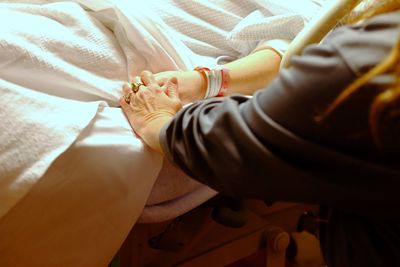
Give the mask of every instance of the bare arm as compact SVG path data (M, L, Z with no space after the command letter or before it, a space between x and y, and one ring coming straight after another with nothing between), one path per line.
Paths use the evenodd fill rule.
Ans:
M277 76L281 59L280 55L275 51L265 46L261 46L252 53L247 56L224 65L224 67L230 70L229 74L230 76L227 94L242 93L240 94L252 95L255 91L264 87L267 85ZM201 73L197 71L186 71L182 72L174 71L169 71L156 74L155 76L157 81L162 84L170 78L174 76L178 77L179 91L179 96L184 104L192 102L196 100L203 99L206 91L206 81Z
M263 48L259 49L247 56L227 64L223 67L230 69L230 80L227 94L239 93L249 95L253 94L257 90L262 88L269 84L278 74L281 58L279 54L271 49Z

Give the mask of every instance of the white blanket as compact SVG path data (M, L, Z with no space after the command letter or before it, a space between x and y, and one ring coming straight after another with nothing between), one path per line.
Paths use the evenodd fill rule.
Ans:
M0 107L1 132L0 155L0 217L24 197L56 158L71 145L99 111L108 106L117 108L122 84L145 68L155 72L174 69L190 69L195 66L212 64L217 56L228 56L232 59L242 56L246 47L267 38L291 38L303 27L303 16L294 13L288 8L284 8L273 1L245 1L239 5L229 1L140 1L106 0L102 1L80 0L66 2L45 0L27 1L10 1L0 4L0 18L2 26L0 30L0 88L1 92ZM153 156L154 160L147 162L146 168L154 170L147 179L153 182L162 164L161 157ZM136 139L136 157L146 156L140 140ZM291 24L290 30L275 31L279 26ZM254 18L265 18L254 24ZM139 174L143 165L135 167ZM186 27L190 22L195 28ZM307 21L311 13L304 16ZM275 36L270 34L280 32ZM167 5L171 8L163 9Z
M0 261L2 266L105 266L117 250L147 203L139 221L150 222L166 220L182 214L213 196L216 192L191 180L175 169L162 164L162 157L148 149L134 134L118 105L122 84L145 68L155 72L174 69L184 70L218 63L219 58L232 60L244 55L260 41L279 38L292 39L305 23L320 7L319 0L305 0L302 4L306 9L299 14L299 6L288 0L253 0L239 1L217 0L198 1L176 0L81 0L69 1L47 0L3 0L0 4L0 142Z
M141 69L151 69L155 71L191 66L186 57L188 53L178 53L175 49L180 47L167 39L159 27L153 27L154 16L147 7L137 16L130 16L130 21L118 10L127 10L122 3L120 8L110 4L102 6L93 16L76 3L68 2L62 2L41 5L29 4L0 4L1 25L8 25L0 28L0 88L1 92L0 119L2 123L0 137L2 141L0 147L0 218L27 193L57 157L71 145L100 109L106 106L117 106L122 84L129 79L128 70L134 75ZM147 168L155 170L150 178L154 180L161 166L161 157L152 157L156 159L147 163ZM137 139L139 146L136 154L140 157L146 158L141 141ZM136 169L139 173L142 166L137 165Z

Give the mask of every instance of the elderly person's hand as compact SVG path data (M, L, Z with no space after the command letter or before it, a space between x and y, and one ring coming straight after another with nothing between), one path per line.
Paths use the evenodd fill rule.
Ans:
M162 153L159 141L159 135L163 126L181 109L182 105L177 93L178 87L177 77L172 77L165 81L164 81L162 86L160 86L151 72L147 71L143 71L140 76L143 84L139 84L138 88L123 87L124 96L120 101L121 106L129 121L133 129L150 147L159 152Z

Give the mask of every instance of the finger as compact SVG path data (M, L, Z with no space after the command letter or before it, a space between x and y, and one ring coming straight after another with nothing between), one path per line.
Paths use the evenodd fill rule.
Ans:
M158 83L156 81L154 76L152 72L148 71L143 71L140 76L141 76L141 79L144 85L148 87L149 86L158 86Z
M127 114L127 115L132 113L132 110L130 104L126 103L125 99L124 98L124 97L120 99L120 105L125 114Z
M122 95L119 102L120 102L120 103L122 107L122 104L121 104L123 101L126 105L127 100L127 96L131 94L132 93L129 85L130 84L124 83L122 87ZM129 98L128 103L130 99L131 98Z
M133 83L133 82L138 83L142 83L142 81L140 76L135 76L131 78L130 82Z
M163 77L157 78L156 76L156 80L159 86L163 87L166 83L168 80L168 78L167 77Z
M131 104L134 96L134 94L129 84L124 84L122 88L123 93L124 93L119 102L124 111L127 112L131 111L131 109L130 102Z
M143 103L149 102L146 100L149 98L149 94L152 94L152 92L148 90L141 90L139 91L138 91L136 95L134 95L138 98L137 99ZM147 88L144 86L140 87L143 88Z
M142 91L140 95L138 95L138 98L142 101L143 107L143 109L147 112L155 111L154 110L154 103L151 103L153 102L148 100L151 98L152 93L149 91Z
M137 97L142 94L143 94L144 91L148 91L150 89L143 84L140 84L139 87L138 87L136 92L135 95Z
M130 92L131 92L131 88L129 84L128 83L124 83L123 87L122 88L123 94L126 95Z
M161 86L161 87L165 85L168 80L169 75L166 74L166 72L162 72L160 73L161 72L154 74L154 77L159 86Z
M167 95L171 97L172 98L179 98L178 95L178 81L176 77L173 77L167 81Z

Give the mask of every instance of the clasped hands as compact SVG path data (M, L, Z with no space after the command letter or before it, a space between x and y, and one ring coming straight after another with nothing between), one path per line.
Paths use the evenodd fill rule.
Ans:
M159 135L162 128L182 107L182 103L178 95L178 79L173 76L169 78L156 80L154 75L149 71L143 71L138 79L140 79L140 85L135 87L134 90L129 86L124 86L123 89L124 97L121 97L120 104L134 131L153 149L161 153L162 153L159 140Z

